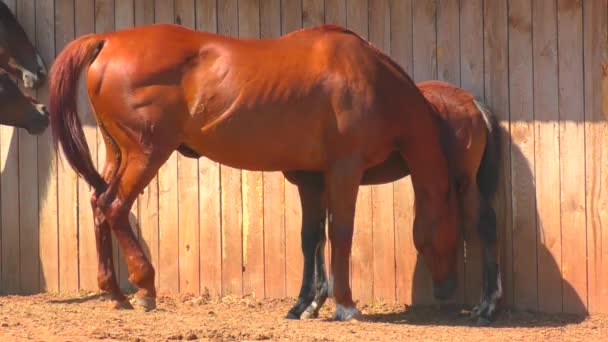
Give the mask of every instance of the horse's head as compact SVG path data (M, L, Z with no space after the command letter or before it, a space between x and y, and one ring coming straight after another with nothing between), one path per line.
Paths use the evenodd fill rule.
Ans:
M5 70L0 70L0 124L10 126L18 127L26 129L31 134L38 135L44 132L49 124L48 114L44 106L22 92L9 74Z
M460 244L461 232L457 223L453 222L455 224L431 225L429 230L429 225L417 224L414 225L414 243L417 250L423 257L424 262L429 270L432 278L434 290L434 297L440 301L444 301L452 297L457 287L457 263Z
M42 59L39 55L23 29L16 19L11 11L4 2L0 2L0 67L8 71L16 77L21 78L25 87L30 89L37 88L45 78L47 73L46 67Z

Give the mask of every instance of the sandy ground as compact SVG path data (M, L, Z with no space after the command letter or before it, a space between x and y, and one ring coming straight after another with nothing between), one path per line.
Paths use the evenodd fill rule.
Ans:
M468 317L469 312L461 307L438 308L434 307L408 307L401 305L380 305L360 306L364 314L362 320L351 322L332 322L330 318L333 311L332 302L325 306L318 319L297 321L283 319L294 300L256 300L251 298L237 299L233 298L213 299L205 296L201 297L184 296L159 298L158 308L150 312L135 310L116 311L108 309L109 302L104 295L80 293L67 295L48 294L29 296L0 296L0 341L157 341L180 340L217 341L465 341L608 341L608 316L597 316L586 318L567 315L544 315L503 310L491 327L476 327Z

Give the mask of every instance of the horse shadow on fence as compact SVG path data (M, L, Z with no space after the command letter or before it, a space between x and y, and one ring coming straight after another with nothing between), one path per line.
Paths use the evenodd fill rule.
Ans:
M475 324L470 318L471 306L462 304L428 305L433 302L430 296L430 277L420 253L418 253L411 286L412 300L413 305L405 307L404 311L387 313L366 315L365 321L398 324L460 326L467 326ZM493 327L536 327L541 326L554 327L581 322L585 319L585 314L553 313L544 313L537 309L527 310L522 310L505 301L505 295L503 290L503 299L499 303ZM570 310L581 313L586 313L584 299L580 298L575 289L561 276L562 272L550 251L546 248L542 234L542 222L540 222L540 215L536 209L540 234L534 224L524 228L533 230L538 238L536 256L544 254L544 261L550 259L550 263L543 263L543 269L538 268L537 273L540 279L541 272L559 275L562 286L562 298L553 299L563 303L563 298L569 298ZM534 176L525 157L517 144L511 144L511 159L518 161L518 165L526 165L521 175L522 186L526 188L528 193L535 195L536 191ZM507 221L501 216L506 212L499 207L498 200L494 206L497 210L497 227L500 240L500 251L511 247L510 242L504 239L506 227L500 223ZM513 266L501 263L501 271L503 275L503 289L508 290L515 287L505 285L506 281L514 282L513 276L504 277L505 268ZM480 260L467 260L467 267L481 268ZM505 198L499 191L506 191L500 188L496 198ZM480 283L475 294L481 294L481 283ZM506 296L511 300L515 294L509 292ZM471 239L471 244L480 243L478 239ZM504 142L508 133L502 131ZM538 296L536 296L536 308L538 308ZM410 227L401 227L397 229L410 229Z
M60 274L62 267L59 263L52 265L61 258L61 248L71 248L72 246L62 246L61 240L65 229L59 208L59 195L56 201L49 201L49 196L54 197L49 191L63 191L56 183L58 172L63 173L71 169L65 160L56 159L56 168L51 167L54 153L49 127L41 137L32 136L15 127L7 147L3 147L6 161L1 171L1 177L3 201L11 200L13 204L3 203L2 208L4 216L2 231L6 235L0 241L5 249L0 259L3 267L0 294L32 294L56 289L64 293L59 277L78 279L82 276L78 268L75 275ZM114 264L121 287L127 293L135 290L126 278L126 263L122 255L117 259L116 247ZM89 237L93 237L94 228L92 224L79 226L78 216L75 216L77 232L69 232L79 241L75 257L79 257L84 246L95 246L94 241L88 241L84 245L81 233L84 229L90 229ZM86 202L91 194L90 188L84 189L80 183L77 190L79 197L84 196L79 202L80 207ZM80 117L84 127L96 127L96 122L90 113ZM139 230L137 217L131 212L129 220L134 230ZM77 208L78 215L84 211L91 210L89 206ZM86 275L96 277L97 263L86 266L94 267L95 273ZM49 223L47 218L42 218L49 213L55 216ZM145 251L150 251L143 239L141 244ZM56 253L57 255L45 260L45 256ZM26 202L28 198L38 200L34 203ZM105 157L99 156L101 166ZM52 206L44 209L44 214L41 209L48 204ZM95 254L95 250L86 252ZM52 243L49 238L57 241ZM33 171L31 165L36 165ZM118 271L123 268L123 272Z

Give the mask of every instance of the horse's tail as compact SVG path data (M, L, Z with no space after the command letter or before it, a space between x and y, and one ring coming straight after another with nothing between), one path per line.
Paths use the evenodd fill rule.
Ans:
M486 145L483 156L477 174L477 181L479 190L481 194L486 200L491 201L494 197L497 191L500 175L500 170L502 158L501 139L501 127L496 117L491 112L487 106L481 102L475 101L476 105L482 114L488 130Z
M107 185L95 167L92 160L90 150L87 143L77 111L77 89L81 73L95 58L103 46L105 40L99 35L87 35L69 43L57 57L50 71L49 82L49 112L55 151L59 143L70 166L90 185L99 193L103 192Z

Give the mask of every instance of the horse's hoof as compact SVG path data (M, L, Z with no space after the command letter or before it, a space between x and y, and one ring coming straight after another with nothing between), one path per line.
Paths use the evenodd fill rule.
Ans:
M320 310L317 310L318 306L316 301L313 301L303 313L301 314L300 319L309 319L318 318L319 314L318 311Z
M114 300L111 302L110 307L111 309L120 310L125 310L134 309L130 302L126 299L121 301Z
M285 318L287 319L294 320L298 320L299 318L296 314L290 311L290 313L289 311Z
M479 317L477 320L476 325L481 327L485 327L490 325L491 323L491 321L486 318L483 317Z
M333 317L333 320L338 321L348 321L354 319L356 319L360 314L359 310L354 306L350 307L345 307L339 304L336 306L336 310Z
M131 299L130 303L134 305L144 309L146 311L154 310L156 307L156 298L152 297L142 297L136 296Z

